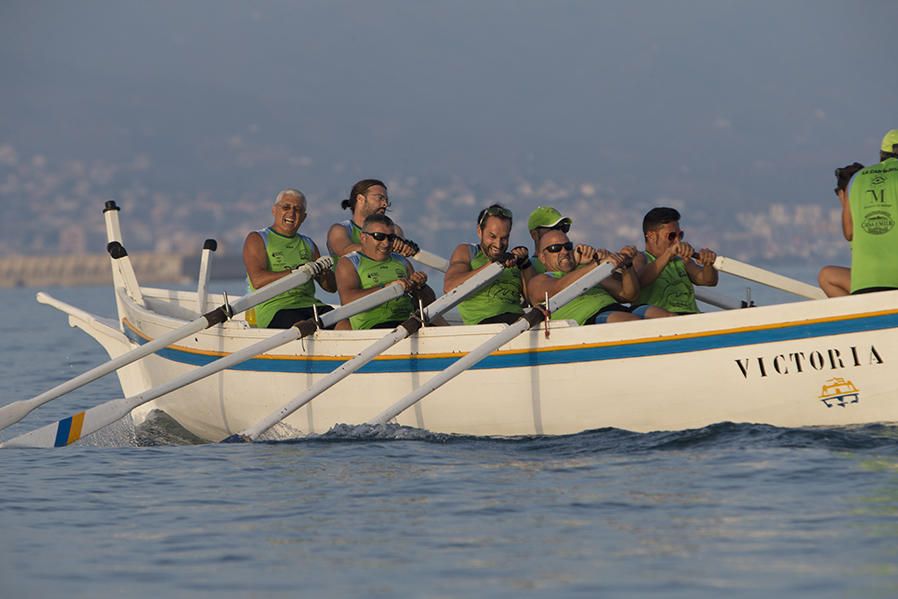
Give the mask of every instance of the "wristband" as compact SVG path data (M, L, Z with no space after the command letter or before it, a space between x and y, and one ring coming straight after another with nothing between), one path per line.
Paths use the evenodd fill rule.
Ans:
M528 257L524 262L518 265L519 270L525 270L531 267L532 263L530 259Z

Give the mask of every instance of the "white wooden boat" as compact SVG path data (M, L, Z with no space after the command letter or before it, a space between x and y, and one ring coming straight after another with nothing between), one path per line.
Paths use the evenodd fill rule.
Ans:
M898 379L891 369L898 358L898 295L895 291L643 321L586 326L563 321L526 331L398 416L394 422L437 432L477 435L558 435L605 427L641 431L687 429L724 421L760 423L789 427L898 421ZM146 403L131 413L138 424L153 410L162 410L195 435L214 442L253 425L384 335L385 330L340 332L322 330ZM428 327L395 346L288 417L279 434L323 433L338 423L364 423L503 329L505 325ZM133 275L113 262L118 319L103 319L41 295L42 300L68 313L72 323L98 341L112 358L177 329L226 298L203 293L138 287ZM238 317L200 332L117 371L125 396L134 396L278 332L250 327ZM120 240L117 210L106 213L110 241Z

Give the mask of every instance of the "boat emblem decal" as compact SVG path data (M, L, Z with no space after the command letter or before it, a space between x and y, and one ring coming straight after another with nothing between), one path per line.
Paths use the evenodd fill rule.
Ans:
M855 404L859 402L859 391L852 381L841 377L834 377L826 381L822 388L819 398L828 409L834 406L845 407L849 404Z

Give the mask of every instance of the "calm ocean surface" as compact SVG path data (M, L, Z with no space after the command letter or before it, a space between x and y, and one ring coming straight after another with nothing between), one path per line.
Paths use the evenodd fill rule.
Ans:
M0 597L318 596L322 597L719 596L898 597L898 428L880 425L832 429L791 429L724 423L699 430L637 434L608 428L571 436L505 440L445 436L408 430L348 428L313 440L245 445L193 445L166 426L134 432L124 425L73 447L50 450L0 449ZM0 404L32 396L107 359L102 350L82 332L68 328L64 315L34 302L35 289L0 290L6 317L0 321ZM39 409L0 435L4 439L121 395L115 377L108 377ZM109 288L48 289L56 297L107 317L114 313ZM755 300L772 297L756 290Z

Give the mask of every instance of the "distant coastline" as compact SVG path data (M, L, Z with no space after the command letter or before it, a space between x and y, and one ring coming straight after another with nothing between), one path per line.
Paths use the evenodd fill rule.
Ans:
M93 285L110 284L112 280L109 256L104 254L88 254L84 255L43 256L26 256L16 255L0 257L0 288ZM199 270L199 259L197 255L152 253L142 253L130 256L138 279L144 284L179 283L196 280ZM245 274L241 257L212 255L210 277L215 280L243 278Z

